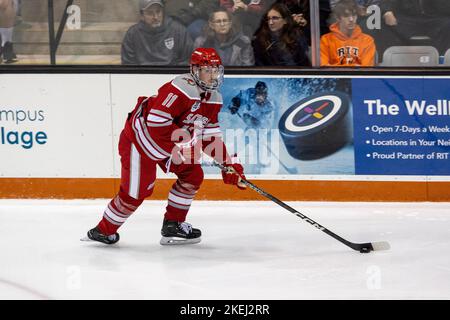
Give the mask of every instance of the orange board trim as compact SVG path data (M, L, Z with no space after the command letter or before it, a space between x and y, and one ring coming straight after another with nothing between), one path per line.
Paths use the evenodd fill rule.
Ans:
M255 184L280 199L286 201L426 201L450 201L450 182L432 182L390 181L309 181L301 180L297 181L275 180L256 180ZM113 178L0 178L0 199L81 199L112 198L119 189L120 180ZM231 185L224 185L221 180L208 180L204 181L196 199L205 200L268 200L252 190L241 191ZM174 181L173 179L158 179L151 199L160 200L165 200Z

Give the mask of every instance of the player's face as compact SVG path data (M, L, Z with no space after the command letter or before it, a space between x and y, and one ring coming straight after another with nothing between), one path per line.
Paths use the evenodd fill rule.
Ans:
M225 12L215 12L213 16L211 21L209 23L211 29L217 34L225 35L228 34L231 28L232 22L229 18L227 13Z
M155 4L150 6L150 7L143 11L142 18L143 16L143 21L152 28L156 28L161 26L163 21L164 12L162 7L157 4Z
M271 9L267 14L266 18L270 31L275 32L276 32L280 31L287 22L285 20L278 11Z
M339 17L338 20L339 28L343 33L347 33L351 32L355 29L357 21L357 13L346 10L344 15Z
M255 97L255 102L259 105L263 105L265 102L267 98L267 95L264 93L260 93L262 94L256 94Z
M218 66L202 66L198 68L199 72L199 79L204 82L208 85L211 85L218 81L218 80L220 76L220 67Z

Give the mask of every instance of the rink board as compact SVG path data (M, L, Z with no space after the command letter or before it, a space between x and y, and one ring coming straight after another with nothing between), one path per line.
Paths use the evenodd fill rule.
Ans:
M223 88L224 106L220 119L228 149L241 151L227 138L229 130L243 129L246 123L227 112L232 96L253 86L258 81L263 81L268 85L269 97L274 103L276 112L270 127L262 133L272 132L271 137L277 137L272 146L276 157L269 156L269 163L260 162L246 166L247 178L256 179L257 184L285 200L384 201L450 201L450 133L448 128L450 109L450 79L446 77L381 77L243 76L231 76L226 78ZM0 198L107 198L113 196L119 186L120 162L117 150L118 138L128 112L134 107L137 97L153 95L161 85L172 79L174 75L123 74L0 74L0 155L3 163L0 169ZM303 99L320 94L322 92L340 92L350 98L352 137L339 149L324 157L312 160L297 159L288 152L286 144L278 135L280 118L284 112ZM199 197L203 199L260 199L252 191L236 193L234 189L223 185L215 168L205 168L206 180ZM165 199L174 179L158 172L160 179L154 193L154 199ZM244 148L240 155L249 157L249 150ZM308 105L301 105L299 113L307 109ZM257 145L250 140L249 146Z

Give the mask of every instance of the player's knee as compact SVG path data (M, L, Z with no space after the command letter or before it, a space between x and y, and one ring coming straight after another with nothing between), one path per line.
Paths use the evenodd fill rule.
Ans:
M190 176L189 182L199 187L202 183L204 179L204 174L202 168L199 166L195 166L193 171Z
M136 199L132 197L124 191L120 190L118 195L121 200L125 203L133 206L134 207L139 207L142 203L145 198L146 197L139 198L141 199ZM150 194L152 193L153 189L152 187Z
M189 192L196 192L200 187L203 181L204 177L203 171L200 167L200 170L196 169L192 170L188 176L183 177L179 177L178 182L181 187L185 190Z

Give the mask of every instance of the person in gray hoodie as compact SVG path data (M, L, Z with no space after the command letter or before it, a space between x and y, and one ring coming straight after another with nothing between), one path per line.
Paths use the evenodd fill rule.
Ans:
M166 16L164 12L164 3L160 0L140 0L141 21L131 27L127 32L122 43L121 54L121 60L123 65L142 65L165 66L188 65L188 60L193 49L193 42L185 27L170 17Z
M254 57L250 39L242 33L238 25L234 22L231 14L224 8L219 8L211 12L208 23L204 30L204 34L200 36L195 40L194 47L209 47L213 48L218 52L222 59L223 65L228 66L250 66L254 65Z

